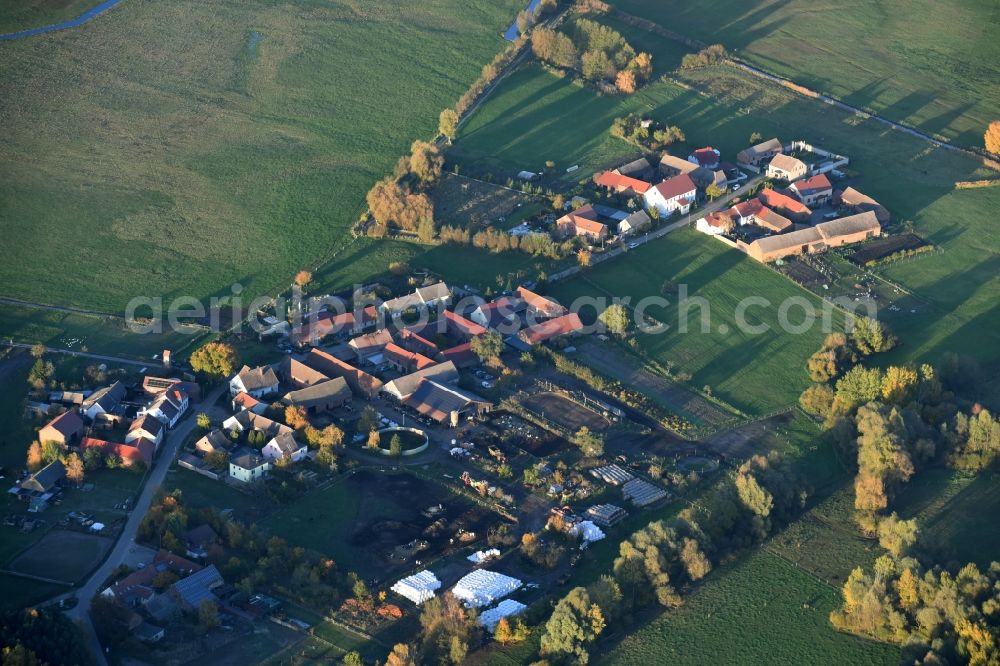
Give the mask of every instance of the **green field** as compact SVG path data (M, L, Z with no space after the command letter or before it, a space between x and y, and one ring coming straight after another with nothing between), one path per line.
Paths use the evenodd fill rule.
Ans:
M676 370L691 373L691 387L710 386L713 394L747 413L761 414L792 404L809 382L804 370L805 359L820 345L824 336L820 323L801 335L785 334L779 326L778 307L788 297L807 298L819 311L819 300L776 273L716 241L694 231L682 229L627 253L624 257L600 265L551 288L550 292L566 305L583 296L630 297L633 305L644 297L658 296L664 282L687 285L689 298L705 298L710 306L710 329L703 333L698 308L688 309L688 333L679 332L684 310L671 295L669 308L651 307L646 313L671 327L665 334L636 334L641 347L660 363L673 362ZM767 307L751 307L746 312L747 324L769 326L769 331L759 335L739 330L736 320L736 307L741 299L751 295L762 296L773 304ZM793 310L788 319L793 323L801 322L801 310Z
M998 8L991 0L853 0L849 2L792 0L723 0L693 4L675 0L615 0L616 8L652 20L675 32L708 43L721 43L740 58L812 88L967 146L982 147L982 134L1000 106L1000 42L997 38Z
M715 572L679 609L664 612L637 631L631 631L609 653L595 656L591 663L622 665L661 663L718 664L721 655L738 654L741 664L895 664L899 662L898 648L838 633L829 624L828 615L839 603L839 593L770 554L756 552Z
M75 18L98 4L101 0L0 0L0 33L12 32L39 27L48 24L61 22Z
M7 252L0 273L4 294L38 302L68 304L118 311L132 295L211 296L238 282L254 295L287 285L295 269L318 266L345 242L348 228L363 209L365 192L417 138L434 135L439 111L455 101L504 44L500 35L523 4L514 0L433 0L417 3L394 0L380 3L267 1L130 0L83 28L0 44L2 98L0 150L6 174L0 183L0 227ZM384 270L382 261L353 269L364 275Z
M851 170L859 175L851 183L889 208L896 220L911 223L914 230L943 251L880 269L890 279L915 292L915 297L898 301L899 312L880 312L904 341L885 361L937 360L944 351L957 350L975 354L988 369L1000 362L1000 307L991 296L1000 290L1000 268L990 216L982 213L1000 207L1000 188L954 190L954 182L996 176L973 159L939 148L881 124L796 95L722 65L684 75L690 90L665 80L655 83L628 97L600 96L533 66L515 73L463 128L454 156L461 161L495 160L495 168L509 172L554 160L559 167L580 163L579 177L635 149L607 132L614 118L634 111L682 127L690 145L714 145L729 159L747 144L752 131L789 140L801 138L851 156ZM757 293L754 283L742 283L736 293L742 296ZM674 154L686 155L687 145L674 148ZM627 258L612 262L616 268L631 261ZM705 240L706 252L716 253Z
M0 319L0 339L24 343L42 343L50 347L99 354L131 357L139 360L149 359L162 353L164 349L171 349L175 355L181 355L186 350L196 348L209 335L204 330L186 327L174 331L165 325L162 333L132 333L125 325L124 319L73 313L22 306L4 305Z
M463 245L427 246L405 241L359 238L346 245L335 258L314 273L313 293L330 293L367 283L387 274L388 264L393 261L405 261L414 269L425 269L442 276L448 284L455 286L469 285L481 289L498 287L497 276L507 279L519 275L525 275L524 279L535 279L540 272L551 273L566 265L567 261L555 262L519 252L495 253Z

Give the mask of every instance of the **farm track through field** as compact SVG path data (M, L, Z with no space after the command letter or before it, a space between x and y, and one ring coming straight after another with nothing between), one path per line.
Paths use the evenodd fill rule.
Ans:
M669 408L678 412L680 416L692 418L708 428L715 429L721 427L730 422L737 415L728 413L713 403L691 391L645 369L636 367L616 353L593 344L586 347L586 363L592 366L600 372L611 376L627 385L644 393L655 401L663 403Z
M756 77L763 79L806 97L814 99L851 113L863 115L886 125L891 128L928 142L935 146L965 154L981 161L985 166L1000 171L1000 164L990 155L977 152L935 137L913 127L890 119L871 111L847 103L831 96L815 91L792 80L772 73L728 54L725 58L731 65ZM684 36L669 30L656 23L616 9L614 14L616 18L638 28L682 43L691 48L704 48L709 45Z

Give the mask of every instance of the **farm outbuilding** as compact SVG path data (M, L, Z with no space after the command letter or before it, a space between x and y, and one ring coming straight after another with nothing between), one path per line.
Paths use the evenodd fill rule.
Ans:
M518 579L495 572L482 569L471 572L460 579L452 590L453 594L469 608L477 608L488 605L514 592L522 586L522 582Z
M491 633L495 633L498 623L504 618L520 615L527 607L526 605L511 599L507 599L502 601L496 606L483 612L478 619L479 624L485 628Z
M441 583L437 578L434 573L428 570L424 570L400 580L389 589L408 599L418 606L434 597L436 591L441 587Z

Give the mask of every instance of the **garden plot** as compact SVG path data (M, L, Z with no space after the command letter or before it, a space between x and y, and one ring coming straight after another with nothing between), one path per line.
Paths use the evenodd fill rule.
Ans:
M523 406L542 417L571 432L575 432L582 427L586 427L593 432L601 432L607 430L611 424L605 416L560 394L552 392L545 392L531 395L522 402Z

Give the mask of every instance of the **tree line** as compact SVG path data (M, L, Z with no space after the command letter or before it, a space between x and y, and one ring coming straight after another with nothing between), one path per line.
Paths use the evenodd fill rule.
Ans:
M590 586L574 588L557 604L541 638L541 654L546 663L586 664L589 659L589 648L609 624L631 623L642 608L654 605L670 608L681 605L686 594L720 562L762 541L797 515L804 505L808 493L787 462L776 451L766 456L757 455L747 461L703 500L684 510L673 520L652 522L621 543L611 573Z
M541 61L556 68L579 72L584 80L594 84L603 85L624 93L632 93L652 77L652 56L648 53L638 53L616 30L589 19L577 19L567 32L545 28L536 28L531 35L531 44L534 55Z
M862 532L875 536L889 511L892 500L918 470L938 463L971 472L995 468L1000 455L1000 423L978 403L972 403L965 412L959 408L962 393L967 390L976 372L954 354L947 354L938 365L867 367L859 363L863 358L892 348L896 338L879 322L863 317L848 336L837 332L828 336L823 345L807 362L807 371L815 383L800 395L802 409L820 419L843 454L856 463L857 473L854 481L856 521Z

